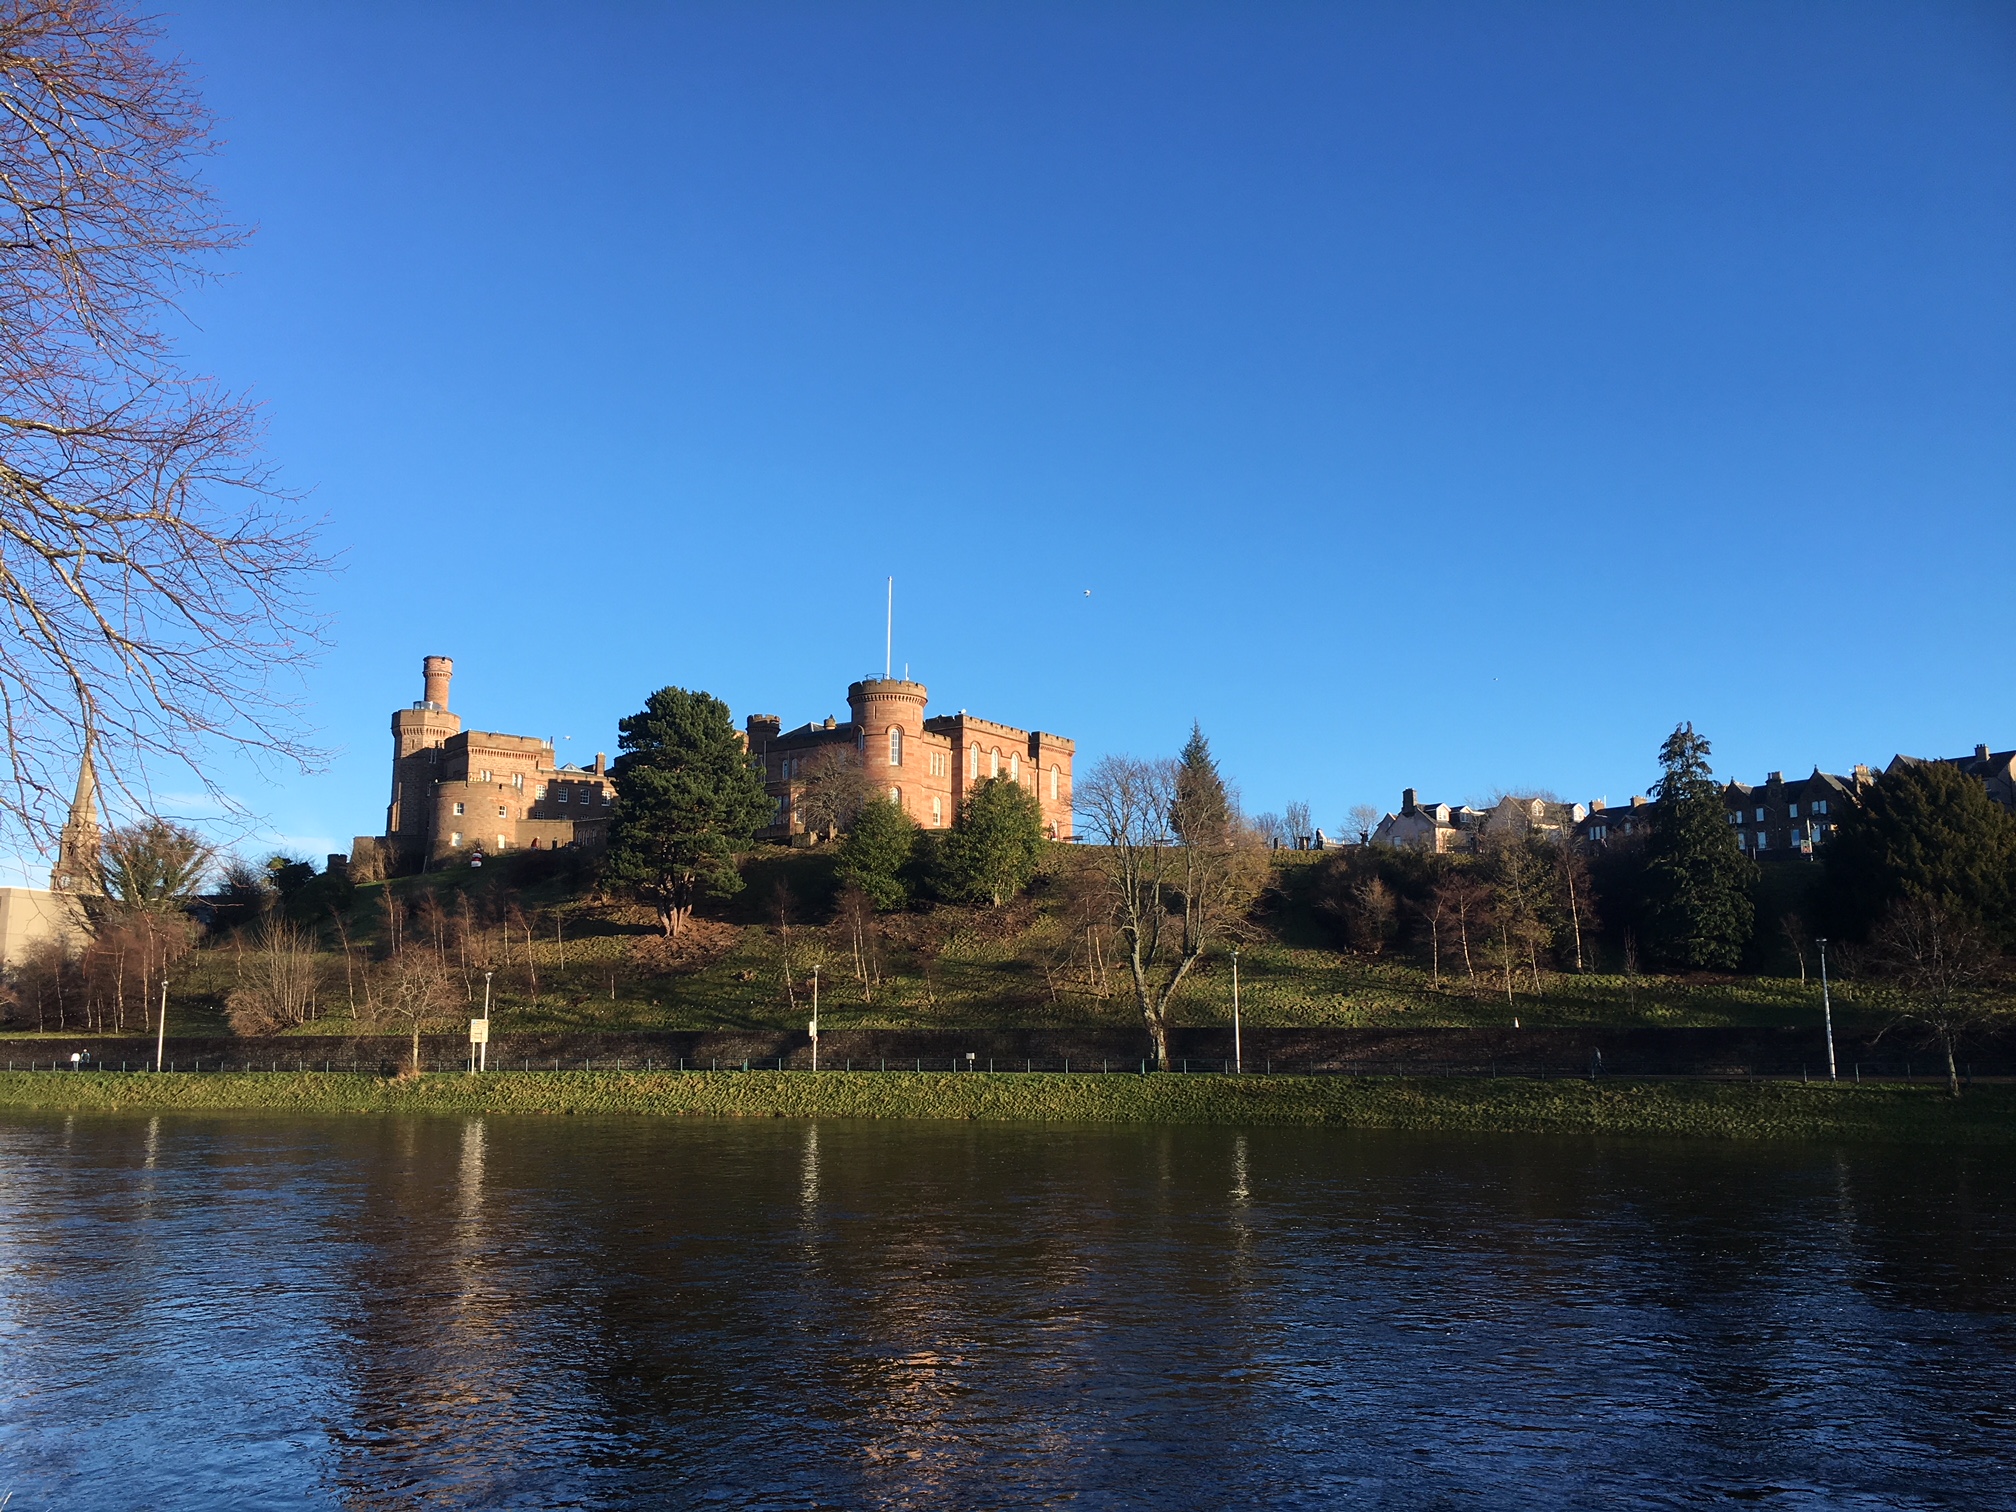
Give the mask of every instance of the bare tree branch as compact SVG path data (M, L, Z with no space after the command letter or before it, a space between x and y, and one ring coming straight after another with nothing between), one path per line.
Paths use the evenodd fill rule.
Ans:
M321 627L305 596L326 562L257 457L260 419L250 400L180 368L165 328L180 292L213 276L211 259L241 242L196 174L197 161L215 149L210 120L179 61L158 55L159 30L98 0L0 0L0 725L9 753L0 793L0 825L46 845L87 750L102 780L141 810L162 767L184 768L227 808L235 807L208 774L205 756L222 743L307 764L316 759L287 690L320 644Z

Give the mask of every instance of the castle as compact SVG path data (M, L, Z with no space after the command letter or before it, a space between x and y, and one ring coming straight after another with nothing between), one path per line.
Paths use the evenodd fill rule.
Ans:
M1072 766L1076 743L1063 737L979 718L964 711L926 719L927 689L921 682L886 677L857 680L846 691L851 719L842 725L829 718L784 732L776 715L750 715L744 725L748 749L762 761L767 788L777 805L775 820L761 835L787 841L806 829L793 807L797 779L814 756L835 748L853 751L869 781L924 829L946 828L955 821L967 790L987 778L1004 777L1033 792L1040 806L1045 835L1059 841L1072 839Z
M389 873L421 871L473 853L574 847L598 849L606 843L615 790L600 752L591 769L557 764L551 741L468 729L449 708L453 662L431 655L423 660L423 697L392 715L393 761L385 832L353 841L352 864L375 854ZM924 828L945 828L955 820L967 789L992 776L1016 781L1037 797L1046 835L1059 841L1072 838L1072 764L1075 745L1067 739L958 713L926 719L927 689L908 679L868 678L849 686L850 722L827 719L784 732L778 715L749 715L743 734L777 809L761 838L787 842L806 833L793 805L805 765L815 754L836 749L851 751L868 779Z
M353 843L353 862L378 850L388 872L420 871L470 853L602 845L615 792L600 752L591 770L556 763L552 742L530 737L462 729L461 719L449 710L453 661L430 655L423 660L423 698L392 714L393 757L390 801L383 837L359 837Z

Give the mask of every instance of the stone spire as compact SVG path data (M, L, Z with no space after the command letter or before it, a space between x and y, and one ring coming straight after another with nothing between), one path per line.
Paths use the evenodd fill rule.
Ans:
M88 744L84 755L69 816L60 834L58 858L51 875L51 887L57 891L80 895L101 893L100 868L101 835L96 802L96 785L93 759Z

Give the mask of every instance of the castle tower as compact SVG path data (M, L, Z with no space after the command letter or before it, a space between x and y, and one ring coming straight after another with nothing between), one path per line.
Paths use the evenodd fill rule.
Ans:
M928 699L926 686L906 679L868 679L850 684L847 696L853 722L860 734L863 770L883 796L899 795L905 810L917 818L920 798L927 783L927 760L923 738L924 712Z
M96 805L94 761L87 743L68 819L60 832L58 856L51 875L52 890L78 895L101 893L100 866L101 834Z
M396 856L419 858L427 853L433 808L432 789L439 776L441 748L447 739L462 730L459 717L447 711L453 663L447 656L430 656L423 658L423 699L392 714L391 727L395 745L391 794L385 833Z

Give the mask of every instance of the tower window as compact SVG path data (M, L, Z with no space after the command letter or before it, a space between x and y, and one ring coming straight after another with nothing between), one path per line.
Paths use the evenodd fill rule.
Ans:
M903 759L903 730L899 727L893 726L888 730L889 762L891 766L901 766Z
M1019 753L1010 753L1010 774L1011 780L1019 781Z
M1053 764L1049 772L1049 797L1051 801L1058 801L1060 796L1061 771L1057 765Z
M454 816L463 816L466 811L466 805L462 802L455 802L452 806L452 812Z
M931 801L931 821L933 827L941 827L943 822L942 815L942 800L935 795Z
M990 765L990 776L998 778L1000 774L1001 764L1001 753L997 747L991 752Z
M502 818L507 817L507 811L506 806L501 804L497 806L497 817Z
M899 808L902 806L902 793L900 787L894 786L889 788L889 800Z

